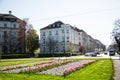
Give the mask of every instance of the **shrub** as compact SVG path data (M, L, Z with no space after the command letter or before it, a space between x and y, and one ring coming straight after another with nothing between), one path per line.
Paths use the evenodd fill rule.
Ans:
M18 58L28 58L29 56L30 55L26 53L22 54L24 53L20 54L21 53L17 54L13 54L9 53L10 54L2 54L1 58L3 59L7 59Z
M47 53L43 54L39 54L39 57L54 57L52 56L56 57L60 57L67 56L71 56L69 52L64 53L62 52L57 53L59 52L53 54Z

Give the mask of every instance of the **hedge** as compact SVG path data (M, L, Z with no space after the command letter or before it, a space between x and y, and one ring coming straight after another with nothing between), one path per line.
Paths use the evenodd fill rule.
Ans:
M29 58L30 56L31 55L24 53L25 54L21 53L23 54L18 53L20 54L14 54L8 53L10 54L2 54L2 56L0 56L2 59L7 59L20 58Z
M54 57L52 56L56 57L60 57L67 56L67 57L72 55L71 54L67 52L68 53L56 53L52 54L54 53L49 53L39 54L39 57Z

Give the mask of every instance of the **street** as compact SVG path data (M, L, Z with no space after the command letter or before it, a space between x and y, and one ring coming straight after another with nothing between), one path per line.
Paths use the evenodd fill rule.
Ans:
M95 57L87 56L83 55L77 56L72 56L69 58L110 58L115 59L119 59L119 55L117 54L114 56L109 56L109 54L106 55L102 53L103 54L100 54Z
M109 56L109 54L106 54L106 55L102 53L100 54L99 54L95 57L88 56L82 55L77 56L65 57L53 57L59 59L72 58L97 58L95 59L100 58L108 58L115 59L119 59L119 56L116 52L115 56Z

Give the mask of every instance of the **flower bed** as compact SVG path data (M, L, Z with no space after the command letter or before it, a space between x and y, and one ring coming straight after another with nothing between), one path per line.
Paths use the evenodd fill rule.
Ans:
M5 73L33 73L39 71L41 71L50 67L58 65L60 65L73 61L71 60L63 60L59 61L54 61L47 63L46 63L40 65L29 67L17 69L10 70L2 71Z
M97 60L84 60L86 61L82 61L81 63L71 66L70 66L64 70L63 75L63 76L67 76L66 75L71 73L86 66L87 65L96 61Z
M10 66L6 66L0 67L0 71L11 70L13 69L26 67L39 65L44 63L48 63L52 61L43 61L41 62L37 62L24 64L14 65Z
M87 65L95 61L96 60L83 60L81 61L82 60L78 61L72 62L71 63L57 67L50 69L49 69L45 71L38 72L37 74L43 74L56 75L66 76L66 75L71 73L72 72L77 70L83 67L85 67L85 65Z
M25 70L20 71L22 72L25 73L23 72L30 73L35 73L39 71L43 71L44 70L49 69L55 66L56 67L60 65L68 63L74 61L72 60L63 60L59 61L54 61L50 63L42 64L41 65L28 68Z

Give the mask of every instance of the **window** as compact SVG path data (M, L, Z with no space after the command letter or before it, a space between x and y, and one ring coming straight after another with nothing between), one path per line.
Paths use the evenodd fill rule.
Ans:
M58 47L56 47L56 52L58 52Z
M13 28L16 28L16 24L13 24Z
M58 38L56 38L56 43L58 43Z
M65 37L62 37L62 41L65 42Z
M60 27L60 24L57 24L57 27Z
M45 36L45 32L43 32L43 36Z
M53 32L49 31L49 35L52 35L52 33Z
M11 22L15 22L17 20L15 18L11 18L10 20Z
M63 46L63 50L65 53L65 46Z
M69 39L69 37L66 38Z
M13 31L13 36L17 37L15 36L17 36L17 32L15 31Z
M2 40L2 34L0 32L0 43Z
M62 30L62 33L64 33L64 30Z
M7 24L5 22L4 24L4 28L7 28Z
M58 35L58 31L56 31L56 35Z
M43 47L43 52L45 52L45 47Z
M69 33L69 30L67 30L67 33Z
M43 39L43 44L45 44L45 39Z
M69 42L69 37L67 37L67 42Z
M55 25L55 24L52 25L54 29Z
M4 37L7 37L7 31L4 31Z

